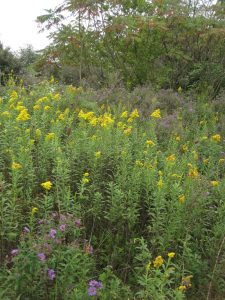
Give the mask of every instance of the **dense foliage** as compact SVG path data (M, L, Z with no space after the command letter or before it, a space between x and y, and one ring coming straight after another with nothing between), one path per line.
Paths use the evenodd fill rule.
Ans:
M171 99L171 102L161 101L163 92L148 98L145 110L140 109L138 100L130 102L130 95L123 97L126 101L117 98L117 103L113 104L108 96L98 101L95 93L70 86L60 87L53 79L25 89L22 85L16 87L11 80L0 92L0 191L1 195L0 210L0 299L39 299L47 300L92 299L222 299L225 292L224 269L225 265L224 248L224 232L225 210L224 204L225 184L224 128L225 104L219 98L209 105L203 95L191 100L184 97L182 92L164 95L164 99Z
M70 83L82 83L87 80L94 87L109 83L117 84L122 80L128 89L151 82L156 88L171 88L176 89L180 86L184 89L196 88L202 90L206 89L214 94L218 93L221 87L225 87L225 77L224 73L225 63L224 57L225 49L225 7L223 1L217 3L208 1L162 0L149 1L145 0L109 0L105 1L101 0L94 1L84 0L64 0L61 5L53 9L48 10L45 15L39 16L38 20L45 30L49 30L52 43L45 51L43 58L39 63L39 69L44 68L65 82Z

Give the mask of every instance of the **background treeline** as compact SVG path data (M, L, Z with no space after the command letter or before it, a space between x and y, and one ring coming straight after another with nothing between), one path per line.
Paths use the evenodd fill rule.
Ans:
M171 0L99 0L95 1L85 0L64 0L61 5L53 9L46 10L46 14L36 18L43 31L48 29L51 40L50 46L40 52L36 57L36 62L33 68L38 75L53 75L59 80L65 83L88 85L94 87L123 84L127 88L131 89L139 85L151 84L157 89L161 88L165 89L169 88L176 89L181 86L184 90L195 88L208 91L217 94L220 89L225 87L225 5L224 1L217 2L213 1ZM36 55L32 52L32 64ZM24 50L28 55L33 51L29 48L28 53ZM30 59L26 62L30 64Z

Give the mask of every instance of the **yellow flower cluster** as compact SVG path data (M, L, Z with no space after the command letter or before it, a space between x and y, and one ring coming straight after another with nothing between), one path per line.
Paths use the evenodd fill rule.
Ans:
M48 141L53 140L55 137L55 133L49 132L51 133L49 133L45 136L45 140Z
M38 208L37 207L33 207L31 211L31 213L33 216L36 212L37 214Z
M30 119L30 116L27 109L22 109L19 114L17 118L15 119L18 121L26 121Z
M161 118L161 113L160 109L156 109L156 110L152 112L150 116L154 118Z
M183 194L179 196L178 199L181 204L183 204L185 201L185 194L184 196Z
M178 289L178 290L183 291L181 292L188 290L186 289L192 286L191 281L191 280L193 277L193 275L188 275L190 276L183 277L182 280L181 284Z
M174 258L175 254L175 252L171 252L169 253L168 254L169 259L170 258Z
M146 142L147 146L154 146L156 144L151 140L147 140Z
M85 184L89 183L89 181L90 181L88 177L89 177L89 173L87 172L85 173L84 174L82 179L82 183Z
M134 109L133 113L132 111L127 121L128 123L132 123L134 119L135 120L137 118L139 118L139 113L137 109Z
M176 160L175 154L173 154L169 156L165 159L169 162L172 162Z
M161 257L163 256L157 256L153 262L155 268L159 268L161 265L162 267L162 265L164 262L163 258Z
M114 119L113 119L111 114L109 113L104 113L104 114L97 117L96 116L92 111L86 113L81 110L80 110L78 114L78 118L86 121L93 126L97 126L98 124L102 127L108 127L109 125L114 123Z
M211 181L211 185L214 187L218 187L219 185L219 181Z
M12 168L13 170L17 170L22 168L22 165L18 163L14 162L12 164Z
M212 136L212 140L217 142L221 142L221 138L220 134L216 134Z
M52 182L51 181L47 181L43 183L41 183L41 186L46 190L50 190L52 187Z
M188 164L189 169L188 176L193 178L197 178L199 175L197 168L192 166L192 164Z

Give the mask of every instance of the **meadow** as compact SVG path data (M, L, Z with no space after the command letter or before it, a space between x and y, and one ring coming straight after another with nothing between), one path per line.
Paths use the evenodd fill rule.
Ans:
M170 102L166 103L155 96L149 97L143 104L137 97L130 101L128 95L126 101L117 97L116 102L106 98L97 102L94 92L68 85L62 86L52 79L27 88L10 80L0 91L0 281L0 300L36 300L135 299L165 300L174 299L224 299L225 291L224 223L225 219L225 167L224 134L225 107L223 98L210 101L203 95L183 95L182 89L170 96Z

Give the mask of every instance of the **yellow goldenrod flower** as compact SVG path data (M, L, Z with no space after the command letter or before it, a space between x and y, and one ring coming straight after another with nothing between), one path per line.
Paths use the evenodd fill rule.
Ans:
M157 268L161 266L162 266L162 265L164 262L163 258L161 257L163 256L157 256L154 261L153 263L155 268Z
M10 96L10 100L16 100L18 97L18 95L16 91L15 90L13 91L12 92Z
M35 110L39 110L40 109L40 105L37 104L33 106L34 111Z
M139 160L136 160L135 163L137 166L142 167L145 165Z
M146 143L148 146L154 146L156 144L151 140L147 140Z
M21 110L17 118L15 119L18 121L26 121L30 119L30 116L27 109L23 109L22 112Z
M188 148L187 144L184 144L184 146L183 144L181 148L182 152L187 152Z
M128 123L132 123L134 119L130 117L129 117L127 121Z
M129 127L123 131L125 135L129 135L131 133L132 129L133 128Z
M89 111L91 112L84 113L83 110L80 110L79 115L78 113L78 118L81 119L88 120L89 121L95 116L94 113L95 112Z
M188 175L190 177L195 178L199 176L198 170L195 168L190 168Z
M51 108L51 107L47 105L47 106L44 107L44 110L47 111Z
M225 159L219 159L218 163L220 164L224 163Z
M134 119L139 117L139 114L137 109L133 109L135 110L130 114L130 118Z
M164 179L160 178L157 184L158 188L162 188L164 184L163 180Z
M21 110L26 109L26 107L22 105L17 105L15 109L17 111L23 111Z
M47 97L43 97L39 99L36 101L36 104L40 104L48 100L48 98Z
M126 126L126 124L122 122L118 122L117 125L118 128L124 129Z
M185 201L185 194L184 196L183 194L179 196L178 199L181 204L183 204Z
M129 112L125 111L120 115L120 118L127 118L128 117L128 113Z
M95 157L98 158L101 156L101 151L97 151L96 153L95 151Z
M12 169L15 170L22 168L22 165L18 163L14 162L12 164Z
M55 133L48 133L45 137L46 142L47 141L51 140L55 138Z
M63 121L65 118L64 114L62 113L60 113L60 115L58 117L59 120Z
M86 178L82 178L82 183L85 184L89 183L90 180L89 179L85 177Z
M170 258L174 258L175 254L174 252L170 252L169 254L168 252L168 257Z
M96 126L98 123L98 118L96 117L92 117L92 118L89 122L92 126Z
M185 286L186 288L191 287L191 280L193 277L193 275L188 275L190 276L183 277L182 280L182 286Z
M52 187L52 182L51 181L47 181L43 183L41 183L41 186L46 190L50 190Z
M188 288L184 285L180 285L178 289L178 290L182 291L182 292L186 290Z
M173 154L169 156L165 159L168 161L175 161L176 159L175 154Z
M109 113L103 113L105 114L101 116L98 118L99 124L100 122L101 127L107 127L112 124L114 123L114 119L113 119L111 114Z
M176 141L180 141L181 139L179 135L178 134L175 138Z
M214 187L220 186L219 185L219 181L211 181L211 185Z
M38 208L37 207L33 207L31 211L31 213L32 215L36 213L38 210Z
M56 93L53 97L53 100L57 101L58 99L59 101L60 96L59 92L57 95Z
M154 118L161 118L161 113L160 109L156 109L155 112L154 110L150 116Z
M213 135L212 138L211 136L212 140L219 142L221 141L221 136L218 134Z

